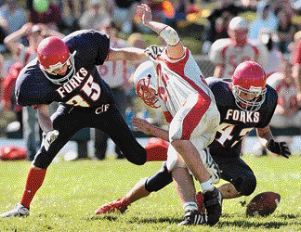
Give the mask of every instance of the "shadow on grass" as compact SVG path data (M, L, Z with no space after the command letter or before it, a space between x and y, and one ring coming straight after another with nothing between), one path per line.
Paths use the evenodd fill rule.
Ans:
M252 228L256 228L261 227L269 229L278 229L284 226L291 225L291 224L300 225L301 227L301 222L283 221L284 220L295 219L300 217L300 215L296 214L282 214L278 216L274 216L273 221L267 222L258 222L249 221L247 217L245 217L245 219L236 220L232 221L227 221L227 219L229 219L233 218L233 215L229 214L223 214L222 218L226 219L226 221L223 221L219 222L218 227L222 228L226 226L231 227ZM254 217L258 219L263 218L269 218L267 217Z
M126 221L129 223L146 224L167 223L168 223L172 224L181 222L181 219L173 217L169 217L151 218L144 218L132 217ZM83 219L88 221L101 220L116 221L120 217L112 215L107 215L103 216L94 216L87 218Z
M164 223L177 224L181 222L182 220L178 218L174 217L169 217L151 218L140 218L134 217L127 221L130 223L147 224Z
M221 221L215 226L219 228L224 228L229 227L229 229L232 227L238 227L244 229L256 228L275 229L281 229L279 228L289 225L293 225L292 224L301 226L301 222L291 222L293 221L287 222L282 220L299 218L299 215L289 214L282 214L278 216L273 219L274 220L278 218L280 221L261 222L255 221L249 221L248 218L240 219L241 220L227 221L234 217L229 214L224 214L222 219L226 219ZM131 217L130 219L126 219L128 223L143 224L150 224L163 223L176 224L180 223L183 219L176 217L153 217L147 218ZM107 215L103 216L93 216L84 220L103 220L114 221L118 220L119 216L111 215Z
M251 222L246 219L247 220L237 220L229 222L230 221L223 221L218 223L220 224L217 225L219 228L232 227L249 228L256 228L261 227L269 229L278 229L283 226L287 226L288 224L288 222L274 222L276 221L270 222Z
M277 217L284 219L295 219L300 217L300 215L296 214L281 214Z
M118 216L110 215L106 215L104 216L94 216L87 218L85 218L85 220L90 221L99 220L103 220L114 221L118 220L119 217Z

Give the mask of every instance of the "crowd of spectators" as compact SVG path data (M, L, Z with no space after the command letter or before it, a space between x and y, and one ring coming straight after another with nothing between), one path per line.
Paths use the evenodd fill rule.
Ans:
M22 132L23 128L22 114L24 110L14 104L13 90L14 82L21 68L35 56L36 43L39 39L49 35L65 35L80 29L108 30L113 27L115 35L122 33L125 44L144 48L148 44L144 41L142 33L150 33L136 22L134 12L137 4L143 2L149 4L152 9L155 18L178 29L179 22L186 21L188 14L194 14L206 18L206 23L203 23L200 32L202 41L195 40L203 45L202 50L193 52L197 55L208 56L212 45L216 40L229 37L228 24L236 16L240 16L248 22L248 39L258 45L265 47L267 60L263 66L268 74L282 80L281 87L274 87L282 93L287 90L295 99L293 112L300 112L301 100L300 62L301 24L300 20L301 8L301 1L277 0L273 1L263 0L233 0L213 1L191 0L65 0L29 0L25 1L9 0L1 0L0 5L0 82L1 93L0 98L1 102L0 109L0 137L5 135L8 122L16 119L19 123L16 129ZM273 121L277 121L276 117L282 112L281 105L288 106L283 98L279 98L279 107ZM5 112L14 112L16 117L9 117L7 124L2 122L5 117ZM128 84L121 84L127 87L125 90L128 95L133 96L131 89ZM128 74L133 71L133 66L128 65L127 70ZM288 86L294 85L298 86L292 91ZM291 113L286 113L281 116L291 117ZM294 126L301 127L301 121ZM208 17L203 15L209 11ZM275 127L279 126L279 123L275 123ZM130 100L127 106L131 106Z

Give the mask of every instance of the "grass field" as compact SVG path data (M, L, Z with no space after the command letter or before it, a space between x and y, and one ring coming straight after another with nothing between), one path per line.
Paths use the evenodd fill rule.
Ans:
M98 217L94 216L94 211L99 205L119 197L124 194L141 178L152 174L161 166L160 162L149 163L142 167L135 166L124 160L89 161L61 162L53 164L48 170L47 177L43 186L38 193L31 207L31 216L24 218L0 219L0 231L36 231L40 232L47 231L140 231L263 231L301 231L301 193L300 180L301 172L300 167L301 157L293 157L288 160L283 158L269 157L256 158L251 156L246 156L245 159L253 169L258 179L258 186L253 196L224 201L223 215L219 223L213 228L208 226L184 227L176 226L182 217L183 212L179 199L175 193L173 184L163 190L133 204L126 213L122 215L116 214ZM0 162L0 211L8 210L19 200L26 177L26 172L30 165L27 161L19 162ZM280 193L282 197L279 205L274 214L265 218L245 218L245 208L241 206L240 201L248 201L257 193L263 191L274 191Z

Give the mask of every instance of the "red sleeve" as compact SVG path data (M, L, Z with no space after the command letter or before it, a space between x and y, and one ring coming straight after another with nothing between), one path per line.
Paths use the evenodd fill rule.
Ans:
M292 55L293 55L293 64L301 64L301 40L299 40L296 46L296 50L295 48L294 51Z
M19 73L23 67L21 63L17 62L18 63L13 64L9 69L8 75L4 78L2 85L3 94L2 95L2 100L5 105L10 105L11 101L11 97L13 96L14 92L15 83Z
M171 112L165 111L164 110L163 114L167 122L170 123L172 121L173 117L170 113Z
M11 102L11 98L13 93L14 86L16 79L14 76L10 75L9 75L7 76L6 76L3 82L3 93L2 98L3 104L7 107L9 106Z

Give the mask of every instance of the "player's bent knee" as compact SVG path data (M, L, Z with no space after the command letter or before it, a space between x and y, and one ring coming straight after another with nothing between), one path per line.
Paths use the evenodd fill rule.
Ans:
M35 159L33 162L33 166L40 169L47 169L51 162L51 161L49 162L45 161L42 159Z
M239 179L241 179L241 180L239 184L234 187L239 191L241 195L248 196L252 194L255 191L256 187L256 177L253 175L249 175Z
M43 153L37 153L37 154L34 159L32 164L36 167L42 169L47 169L49 165L50 165L54 157L53 155L53 158L49 154Z
M133 157L134 156L130 157L127 157L128 161L137 165L141 165L145 164L146 160L146 153L144 157L143 154L140 158L139 156Z
M127 152L123 153L126 158L128 161L137 165L141 165L146 164L144 163L148 160L147 159L146 151L142 148L141 150L134 152L136 151Z
M154 175L146 179L145 184L145 189L150 192L154 192L158 191L162 189L166 186L172 182L172 176L170 172L167 169L166 165L164 164L160 171L158 172Z

